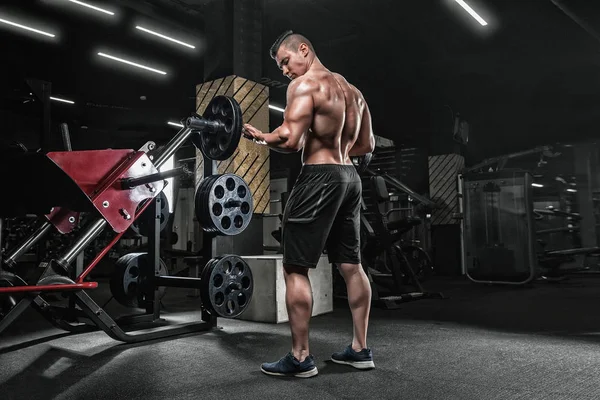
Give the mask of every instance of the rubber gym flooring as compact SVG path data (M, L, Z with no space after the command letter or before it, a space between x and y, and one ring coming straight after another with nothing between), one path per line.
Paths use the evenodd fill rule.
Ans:
M286 399L600 399L600 277L579 276L559 284L536 283L531 288L477 285L462 278L437 279L428 283L429 289L442 290L449 298L442 300L423 300L407 303L399 310L373 309L368 341L374 352L376 370L362 371L328 362L329 355L348 344L351 337L350 311L344 301L336 301L334 312L313 318L311 325L311 350L317 359L319 375L309 379L269 377L259 371L260 362L277 360L290 349L289 326L219 319L219 330L134 344L122 344L111 339L102 332L67 334L52 327L31 308L0 336L0 399ZM196 319L196 313L180 311L196 301L185 289L171 289L164 301L166 316L183 320ZM109 295L102 284L93 297L107 299ZM116 308L113 301L108 311L128 311Z

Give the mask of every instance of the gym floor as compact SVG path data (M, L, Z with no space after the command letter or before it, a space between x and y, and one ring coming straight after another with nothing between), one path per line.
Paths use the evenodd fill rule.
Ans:
M373 309L368 341L374 352L376 370L360 371L328 362L329 355L348 344L351 337L351 320L347 303L336 300L334 312L313 318L311 325L311 351L317 359L319 375L309 379L269 377L259 371L260 362L277 360L290 349L289 326L219 319L219 330L135 344L116 343L101 331L74 335L53 328L31 308L0 336L0 398L5 399L206 399L229 398L265 399L505 399L600 399L600 388L597 383L600 372L600 277L578 276L557 284L539 282L528 288L478 285L461 278L440 278L426 283L430 290L441 290L448 298L441 300L423 300L407 303L397 310ZM166 317L184 321L197 319L197 313L183 310L197 302L186 289L171 289L164 301ZM93 297L100 303L109 297L106 285L102 284ZM106 310L118 313L128 310L116 307L114 300Z

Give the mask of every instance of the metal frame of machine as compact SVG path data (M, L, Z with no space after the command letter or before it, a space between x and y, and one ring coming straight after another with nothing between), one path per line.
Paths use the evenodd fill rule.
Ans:
M40 163L56 170L55 176L61 177L79 202L77 210L96 212L101 216L86 226L79 237L58 257L40 265L44 270L36 285L29 285L14 272L18 258L35 245L55 227L60 232L70 232L78 214L67 207L55 207L29 237L5 255L4 264L11 272L0 270L0 280L10 283L0 288L0 295L23 295L22 299L0 320L0 333L31 305L57 327L73 332L87 331L97 326L114 339L125 342L136 342L200 331L208 330L216 326L217 316L203 303L200 321L183 324L164 325L153 329L126 333L85 291L97 288L98 283L85 280L92 270L117 242L136 219L149 207L156 217L149 238L149 255L155 273L148 276L147 287L152 288L147 293L145 314L123 319L119 323L164 322L160 318L160 301L155 295L159 287L201 288L202 278L160 276L159 242L160 238L160 193L164 186L164 179L186 173L184 169L158 172L161 166L190 138L196 143L201 142L205 160L205 177L212 175L216 168L215 160L227 155L218 148L210 154L205 153L216 143L225 143L218 135L227 135L232 138L227 147L238 146L241 130L241 115L238 104L232 99L218 97L213 101L228 104L234 112L224 120L192 116L185 121L185 126L166 145L158 157L152 162L146 152L154 149L154 143L149 143L139 150L118 150L70 151L30 155ZM74 274L73 262L108 226L116 233L114 237L80 274ZM58 308L50 305L41 295L48 293L68 293L74 301L71 308ZM207 262L214 256L214 235L205 235L202 258ZM93 325L77 322L80 316L92 321ZM90 159L95 163L93 169L89 168Z

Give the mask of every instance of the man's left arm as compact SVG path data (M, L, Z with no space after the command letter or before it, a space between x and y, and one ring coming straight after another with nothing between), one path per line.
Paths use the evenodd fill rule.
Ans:
M305 141L306 135L313 121L314 111L314 103L313 98L314 86L308 82L293 82L288 86L287 99L287 106L284 113L284 121L281 126L276 129L271 133L265 133L261 132L252 126L247 124L243 128L257 141L264 141L267 146L276 151L284 153L293 153L302 149Z

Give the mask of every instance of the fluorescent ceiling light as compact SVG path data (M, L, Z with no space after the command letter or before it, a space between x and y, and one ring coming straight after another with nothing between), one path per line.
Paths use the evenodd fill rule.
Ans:
M50 33L46 32L36 29L12 22L4 19L0 19L0 22L3 23L23 29L43 35L51 37L55 37L55 34Z
M62 102L70 104L74 104L74 101L69 100L55 97L52 97L51 95L50 99L55 101Z
M544 185L536 183L532 183L533 188L534 187L538 187L539 188L544 187Z
M182 124L169 121L168 124L174 126L181 128L182 128L185 126L183 125Z
M104 13L111 15L114 15L114 12L109 11L92 5L85 3L81 1L73 0L67 0L69 1L76 4Z
M140 30L159 37L176 43L190 48L195 49L195 46L175 39L167 36L148 29L140 26L136 26L136 29Z
M267 106L271 109L282 112L286 111L284 109L276 106L271 105Z
M577 191L576 189L569 188L567 189L566 190L566 191L574 193L578 192Z
M140 68L148 70L159 74L166 75L166 72L152 68L130 61L126 60L110 55L100 52L99 51L98 55L117 61L130 65Z
M476 20L483 26L487 26L487 22L472 9L465 1L461 0L454 0L464 9Z

